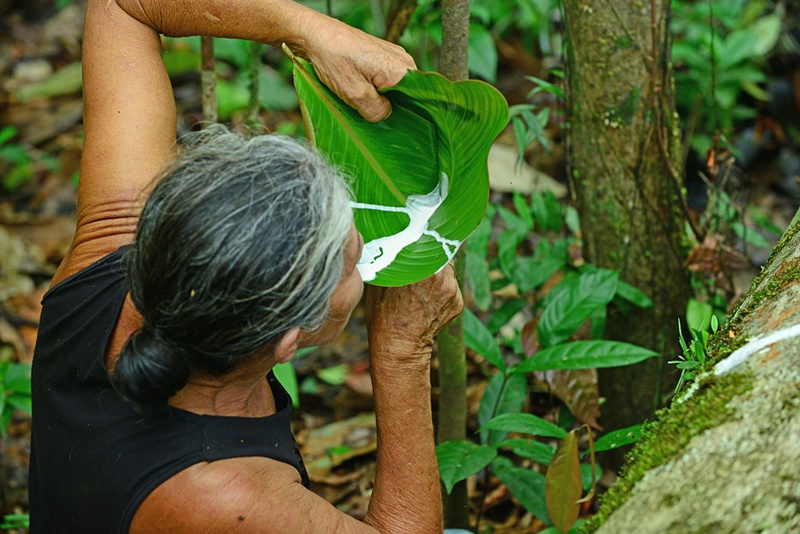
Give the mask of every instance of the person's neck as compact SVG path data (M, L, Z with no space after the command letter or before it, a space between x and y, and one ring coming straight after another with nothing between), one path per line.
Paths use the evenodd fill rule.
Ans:
M169 405L203 415L233 416L242 417L261 417L273 414L276 410L274 398L266 377L275 363L271 358L266 361L258 359L242 364L228 374L219 377L197 374L191 375L186 385L169 400Z

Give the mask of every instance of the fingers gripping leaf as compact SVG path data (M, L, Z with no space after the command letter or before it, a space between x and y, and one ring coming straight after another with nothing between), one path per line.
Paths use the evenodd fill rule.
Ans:
M395 86L382 91L392 104L392 116L379 123L370 123L342 101L318 80L311 65L293 56L295 82L309 138L330 161L352 178L351 184L355 197L353 205L356 225L364 237L365 247L359 267L363 279L377 285L394 286L416 282L440 270L455 254L459 246L479 223L486 209L489 191L487 161L489 147L508 121L508 107L502 95L490 85L477 81L451 82L439 74L411 71Z

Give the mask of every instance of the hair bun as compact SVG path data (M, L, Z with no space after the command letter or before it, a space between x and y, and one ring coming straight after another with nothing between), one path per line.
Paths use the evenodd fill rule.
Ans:
M132 335L124 347L115 364L112 383L118 393L140 411L148 411L156 407L165 405L168 399L185 385L190 373L190 368L182 354L183 350L168 340L158 329L145 325L141 330Z

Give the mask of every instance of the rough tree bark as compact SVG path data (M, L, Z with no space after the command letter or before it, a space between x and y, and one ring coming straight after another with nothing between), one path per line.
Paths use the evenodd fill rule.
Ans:
M670 3L665 0L647 0L630 4L603 0L565 0L565 19L568 36L568 160L582 225L586 258L597 266L619 269L621 279L647 293L655 306L632 313L609 311L605 336L652 348L668 358L652 359L637 365L600 371L601 395L606 398L601 423L607 431L635 424L651 416L658 403L675 385L676 374L663 363L678 353L676 319L684 313L690 289L686 267L685 215L681 184L679 136L673 103L667 25ZM610 458L612 468L621 465L622 454Z
M439 382L440 388L439 413L437 429L437 443L452 440L464 440L466 436L467 413L466 390L466 363L462 316L457 316L438 337ZM468 56L469 0L442 0L442 48L440 58L440 72L452 81L460 81L468 78ZM466 484L463 480L455 486L450 494L443 493L445 527L450 528L469 528L469 514ZM464 289L464 272L466 268L463 249L457 255L455 264L459 279L459 286Z
M725 328L710 339L710 356L719 363L659 416L629 457L622 476L603 499L600 512L591 526L603 525L598 531L606 533L764 532L777 533L800 532L800 330L800 217L796 217L774 251L770 260L732 316Z

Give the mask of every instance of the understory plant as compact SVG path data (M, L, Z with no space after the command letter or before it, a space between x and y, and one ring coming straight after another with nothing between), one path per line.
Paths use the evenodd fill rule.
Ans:
M443 483L447 492L458 482L489 467L519 503L539 519L565 533L574 525L564 520L578 505L574 499L548 498L544 470L574 436L567 430L576 420L566 416L556 423L523 411L529 390L528 374L537 371L567 370L571 371L632 364L659 355L651 350L626 343L602 339L607 307L611 305L647 307L653 304L644 293L620 280L617 271L597 268L579 258L579 222L574 208L562 206L552 193L534 192L530 199L518 193L513 194L513 209L494 205L467 243L467 269L475 306L489 318L484 323L470 310L464 310L465 343L486 360L489 381L479 406L477 434L474 441L451 441L439 444L437 454ZM594 449L601 450L633 442L638 438L639 427L633 427L602 437ZM572 470L566 470L564 476L581 479L584 490L592 486L592 465L569 461ZM499 217L504 228L496 237L497 253L489 260L494 217ZM516 296L494 306L493 291L514 292ZM533 468L520 465L513 458L532 462ZM575 340L578 329L586 339Z

